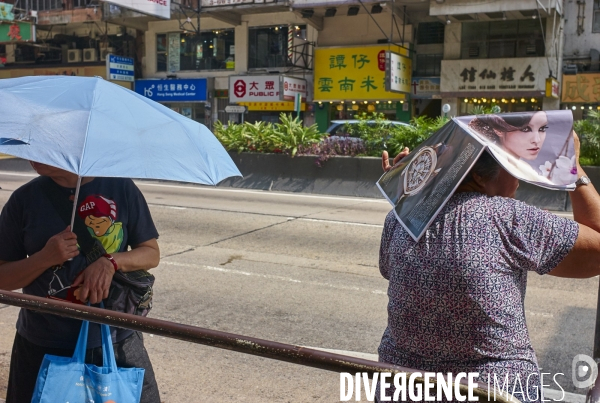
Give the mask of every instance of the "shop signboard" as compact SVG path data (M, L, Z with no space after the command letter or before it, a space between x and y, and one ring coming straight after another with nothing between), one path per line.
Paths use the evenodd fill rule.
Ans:
M0 44L14 43L35 42L36 40L36 32L35 25L28 22L4 22L0 21Z
M200 102L208 100L207 81L204 77L200 79L144 79L135 81L135 92L157 102Z
M280 76L280 99L287 101L292 101L296 99L296 94L300 94L304 102L307 98L308 86L306 80L298 78L286 76Z
M509 92L538 91L545 94L546 86L546 78L550 75L546 58L517 58L462 60L442 60L441 79L441 93L480 92Z
M386 91L386 51L391 51L404 56L409 55L407 50L394 45L381 45L357 47L316 48L314 66L314 101L368 100L397 100L406 98L404 94ZM400 77L404 80L410 80L411 73L408 68Z
M413 77L411 81L411 88L410 95L411 99L435 99L441 97L440 92L440 77Z
M107 76L109 80L117 81L121 81L134 82L134 59L132 58L124 57L111 54L108 54L106 60Z
M600 73L584 73L586 74L566 75L563 74L562 85L562 102L577 103L600 103Z
M13 9L13 5L2 2L0 2L0 21L13 21L14 19L14 15L12 9Z
M248 107L248 111L291 111L289 112L296 110L294 109L295 103L292 101L279 101L275 102L242 102L238 104ZM306 111L307 104L302 101L301 106L301 111Z
M546 97L553 98L559 98L559 88L560 88L558 80L554 78L547 78L546 81Z
M166 19L170 19L170 0L110 0L108 2L118 6L130 9L141 13Z
M406 57L394 52L386 51L385 55L386 59L386 68L385 72L386 76L386 90L397 93L410 93L411 80L410 79L412 68L412 64L410 58Z
M247 102L276 102L280 101L280 76L276 75L264 75L260 76L229 76L229 101L232 103Z

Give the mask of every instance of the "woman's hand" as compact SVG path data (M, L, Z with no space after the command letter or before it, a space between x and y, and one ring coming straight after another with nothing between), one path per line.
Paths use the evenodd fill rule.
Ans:
M67 228L49 239L43 249L39 252L40 256L44 261L48 267L59 265L79 254L79 250L77 244L77 235L71 231L70 225Z
M393 160L392 166L391 164L390 166L389 160L389 156L387 151L383 151L382 156L382 169L386 172L388 171L394 166L402 159L407 156L410 152L408 147L405 147L402 152L399 153Z
M108 297L110 285L115 272L114 267L110 261L104 257L100 257L79 274L73 282L71 286L76 289L74 294L78 299L84 303L89 301L92 305L98 303Z

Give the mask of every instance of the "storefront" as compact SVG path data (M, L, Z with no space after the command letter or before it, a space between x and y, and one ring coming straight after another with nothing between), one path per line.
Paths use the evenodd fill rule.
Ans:
M442 106L440 88L440 77L413 77L411 81L411 91L410 96L412 105L412 115L416 117L423 116L431 118L435 118L440 116Z
M320 130L325 130L332 119L352 119L355 115L365 112L381 112L390 120L410 121L409 97L405 94L386 90L386 51L391 51L401 56L403 60L400 67L400 73L396 80L406 88L405 92L409 93L411 69L410 59L405 56L409 53L406 49L393 45L381 45L357 47L342 47L320 48L315 49L314 68L314 100L316 104L315 117Z
M451 104L451 115L470 115L476 107L496 105L504 112L529 111L547 109L558 109L557 94L548 97L546 91L546 80L549 76L548 64L546 58L534 58L479 59L469 60L443 60L441 72L441 94L444 103Z
M303 112L307 110L308 84L306 80L302 78L279 75L254 75L250 76L229 76L229 103L246 106L248 110L244 117L245 121L251 122L262 121L275 123L279 121L279 117L282 112L295 112L295 95L300 94L301 103L300 107L301 113L300 117L303 118ZM242 117L237 114L231 114L228 120L240 122Z
M562 97L561 100L562 102L561 109L571 109L575 120L585 119L590 110L600 110L600 73L583 73L574 75L563 75Z
M162 104L177 112L210 128L212 127L212 107L209 96L213 80L205 78L196 78L194 79L150 79L136 80L135 85L135 92L146 97Z

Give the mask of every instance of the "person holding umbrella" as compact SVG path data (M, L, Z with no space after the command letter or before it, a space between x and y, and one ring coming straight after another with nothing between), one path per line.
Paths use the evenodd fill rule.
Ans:
M147 270L159 264L158 234L143 195L129 178L169 180L214 186L229 176L242 176L228 154L213 134L206 127L130 90L97 77L38 76L0 80L0 110L4 116L0 123L0 152L30 161L40 176L15 191L0 214L0 288L10 290L22 288L24 293L96 304L107 297L112 277L117 270L128 271ZM39 366L44 354L71 356L80 330L81 321L21 310L18 321L9 377L8 403L30 402ZM145 350L141 334L124 329L112 329L117 366L146 368L141 403L160 403L151 363ZM99 326L90 324L88 347L100 346ZM106 255L79 252L77 245L83 246L83 236ZM88 352L88 361L102 361L102 352L93 347ZM56 209L60 195L72 208L65 214ZM59 188L52 197L48 197L48 184ZM71 229L67 225L66 214L71 217ZM75 217L82 220L74 228ZM86 253L98 259L86 259Z
M27 294L85 302L96 304L107 298L112 278L116 271L148 270L158 265L160 257L157 241L158 235L146 202L140 191L130 179L114 178L82 178L80 196L77 210L87 223L102 222L101 211L108 216L111 228L118 224L120 238L119 248L91 263L79 252L77 237L58 215L42 187L43 180L51 180L63 195L65 203L72 203L78 179L77 175L51 166L32 162L32 166L40 176L19 188L11 196L0 214L0 288L7 290L21 289ZM72 357L82 321L22 309L19 314L17 329L12 352L6 403L19 403L31 401L39 368L45 354ZM144 384L141 403L160 403L159 394L151 363L144 346L142 334L131 330L111 328L116 359L119 367L145 368ZM102 365L101 337L98 325L91 324L86 360L97 365ZM101 234L105 236L108 230L100 223Z

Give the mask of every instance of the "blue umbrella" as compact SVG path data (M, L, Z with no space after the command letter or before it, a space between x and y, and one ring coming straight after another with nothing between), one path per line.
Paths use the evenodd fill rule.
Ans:
M214 185L231 176L242 176L221 144L206 127L132 91L97 77L51 76L37 76L0 80L0 152L63 169L82 177L120 177L168 180Z

